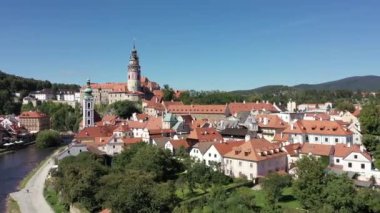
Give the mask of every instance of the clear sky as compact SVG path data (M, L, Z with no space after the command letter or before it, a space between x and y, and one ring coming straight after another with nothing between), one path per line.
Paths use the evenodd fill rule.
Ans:
M295 85L301 83L317 83L357 75L380 75L380 0L361 1L355 0L235 0L153 0L149 1L141 0L132 1L82 0L0 0L0 70L13 74L56 82L83 84L89 76L93 82L118 82L127 80L127 65L132 44L135 38L143 75L161 84L167 84L178 89L221 90L248 89L271 84Z

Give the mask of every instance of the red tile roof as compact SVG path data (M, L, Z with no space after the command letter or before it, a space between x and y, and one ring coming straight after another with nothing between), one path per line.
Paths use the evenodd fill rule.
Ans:
M262 128L280 129L284 129L288 127L288 124L276 115L262 114L256 116L256 120L258 124L259 127ZM268 123L265 123L266 122Z
M217 143L213 145L216 148L220 155L222 155L222 156L231 151L233 148L234 147L242 145L242 144L246 142L243 141L226 141L228 142Z
M171 140L169 141L172 145L174 149L179 149L181 147L187 148L186 149L190 147L189 143L184 139L180 139L178 140Z
M116 129L114 129L114 132L126 132L130 130L130 128L127 124L123 123L121 123L121 125L120 123Z
M260 161L269 159L273 158L284 157L287 155L285 151L280 147L280 144L277 144L271 143L264 139L253 139L253 140L246 142L239 146L235 147L229 152L224 155L225 158L229 158L245 160L252 161Z
M231 113L232 114L249 111L254 110L263 110L271 112L279 112L278 109L271 104L269 103L257 103L250 102L246 103L230 103L228 106Z
M289 135L287 134L283 134L279 133L281 134L276 133L274 136L274 137L273 141L278 142L285 142L289 141Z
M194 128L190 133L188 137L188 139L196 140L199 142L220 141L223 141L223 137L221 135L216 129L212 128Z
M354 152L356 153L360 153L370 161L372 160L370 154L364 150L362 151L361 152L360 145L351 145L349 148L347 145L343 144L337 144L335 145L335 149L334 156L336 157L340 157L345 158L350 154Z
M167 108L168 111L175 114L228 114L228 109L226 105L169 105ZM167 103L168 102L164 103L167 104Z
M305 154L307 154L306 155L310 153L313 155L323 156L327 156L332 155L334 151L334 147L332 145L316 144L304 143L301 148L300 153Z
M287 145L284 147L288 154L292 156L293 156L297 155L299 150L302 146L300 143L294 143L296 144L291 144Z
M87 138L104 137L109 137L113 135L113 131L117 128L117 126L111 125L107 126L101 126L87 127L78 132L75 138L79 139L83 138Z
M49 117L45 114L40 112L34 111L30 111L26 112L22 112L20 116L18 117L21 118L40 118Z
M352 133L350 130L346 129L336 121L315 121L303 120L299 120L293 124L293 128L292 130L292 125L288 125L290 126L284 130L284 133L291 134L308 134L329 135L352 135Z

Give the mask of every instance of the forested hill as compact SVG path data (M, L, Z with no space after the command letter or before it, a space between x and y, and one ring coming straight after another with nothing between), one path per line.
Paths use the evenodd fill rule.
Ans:
M45 89L51 89L54 93L60 90L72 90L76 91L79 90L79 85L71 84L62 84L52 83L48 81L37 80L30 78L26 78L14 75L8 74L0 70L0 114L11 114L13 113L18 114L20 111L21 103L15 102L14 97L14 93L19 92L22 98L28 94L33 91Z
M0 70L0 88L1 90L5 89L10 91L11 92L17 92L26 93L24 92L30 93L28 92L44 89L52 89L53 91L60 90L77 90L80 88L79 85L72 84L68 84L52 83L46 80L45 81L41 80L37 80L32 78L26 78L10 74L8 74Z
M260 87L254 89L248 90L240 90L232 91L232 93L239 94L260 93L265 92L291 90L328 90L332 91L337 90L344 90L355 91L359 90L364 91L380 91L380 76L369 75L367 76L358 76L350 77L334 81L326 82L318 84L301 84L293 86L277 85L271 85Z

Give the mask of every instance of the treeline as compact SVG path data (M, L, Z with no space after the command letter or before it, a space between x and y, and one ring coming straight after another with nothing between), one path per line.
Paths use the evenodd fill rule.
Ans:
M88 153L82 153L75 157L68 157L59 162L59 170L53 177L52 181L46 188L60 195L60 200L66 209L71 204L77 203L78 204L91 212L98 212L103 209L107 208L116 213L121 212L171 212L184 200L190 197L207 193L211 187L222 186L231 183L232 179L219 172L212 169L203 164L192 162L189 157L178 160L178 158L172 156L170 152L144 143L138 143L113 158L111 163L105 158Z
M78 91L80 87L74 84L60 84L52 83L48 81L37 80L30 78L25 78L13 75L8 74L0 71L0 101L0 114L19 114L21 109L21 105L20 101L31 92L44 89L51 89L55 95L55 93L60 90L65 90ZM16 99L15 93L20 93L20 97Z
M35 107L31 103L22 106L21 111L38 111L47 114L50 118L50 123L51 129L58 131L76 131L79 129L79 125L82 119L82 111L78 103L74 108L67 104L57 103L52 102L48 101L41 104Z

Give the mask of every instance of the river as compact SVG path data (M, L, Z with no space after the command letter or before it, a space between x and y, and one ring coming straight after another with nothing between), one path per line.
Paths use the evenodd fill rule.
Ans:
M31 145L23 149L17 150L13 153L8 154L0 155L0 213L5 211L6 203L6 199L9 193L13 192L17 190L18 183L34 168L43 160L53 152L54 148L46 149L36 149L35 145Z

